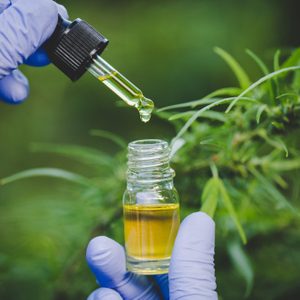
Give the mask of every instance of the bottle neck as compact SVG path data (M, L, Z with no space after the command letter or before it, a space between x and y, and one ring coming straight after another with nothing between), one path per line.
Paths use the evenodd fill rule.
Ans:
M147 140L140 140L130 143L128 147L128 161L127 184L128 189L134 189L135 187L152 188L173 188L173 178L175 174L174 170L170 168L170 149L167 142L155 139L151 139Z

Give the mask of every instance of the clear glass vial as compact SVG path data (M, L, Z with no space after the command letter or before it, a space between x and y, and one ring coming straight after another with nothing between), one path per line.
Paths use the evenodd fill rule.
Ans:
M130 271L141 274L162 274L168 272L169 264L174 241L180 224L179 207L179 202L178 195L173 183L174 171L170 167L169 163L170 157L170 149L166 141L155 139L148 139L131 142L128 147L128 158L127 189L124 194L123 199L124 225L126 255L127 259L127 267Z

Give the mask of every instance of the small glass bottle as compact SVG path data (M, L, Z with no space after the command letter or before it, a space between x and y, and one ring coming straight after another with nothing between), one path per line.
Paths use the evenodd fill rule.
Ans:
M141 274L162 274L168 272L170 259L175 238L180 224L179 207L179 200L178 195L173 183L173 179L175 172L171 169L169 164L170 156L170 149L166 141L155 139L148 139L131 142L128 147L128 158L127 189L124 194L123 199L124 225L126 255L127 259L127 267L130 271Z

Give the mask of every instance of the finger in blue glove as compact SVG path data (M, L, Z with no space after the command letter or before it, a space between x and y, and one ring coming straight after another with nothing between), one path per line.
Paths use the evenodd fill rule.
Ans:
M207 215L201 212L197 212L188 216L182 223L176 238L172 254L169 272L169 279L170 299L195 300L217 300L215 271L214 266L215 231L215 225L213 220Z
M87 248L86 258L89 266L101 287L111 288L118 292L124 299L132 299L155 300L161 299L160 293L157 288L152 278L148 276L142 276L126 271L125 254L123 247L116 242L104 236L100 236L91 240Z
M56 26L59 12L63 17L67 17L66 11L61 5L57 5L53 0L41 0L37 1L33 0L0 0L0 39L1 43L0 52L0 99L14 104L24 100L28 95L29 89L28 82L19 71L15 71L19 65L25 62L52 34ZM49 62L42 50L29 59L29 63L35 65L44 65Z
M213 220L203 212L197 212L187 217L181 224L175 243L172 255L169 273L169 278L170 294L168 290L168 275L153 276L160 287L163 295L163 299L169 299L169 294L171 300L183 299L194 300L217 300L215 272L214 269L214 249L215 227ZM110 239L105 237L99 237L92 240L88 246L87 251L87 258L88 264L95 275L100 286L111 288L119 292L122 297L126 300L141 299L161 299L158 292L152 284L150 277L142 276L126 272L125 267L125 254L122 246ZM147 285L151 286L147 291Z
M0 99L11 104L17 104L24 100L28 95L29 91L29 86L27 78L18 70L14 70L11 74L6 76L1 80L0 81Z
M115 291L111 289L105 288L100 288L96 290L86 299L89 300L122 300L122 297Z

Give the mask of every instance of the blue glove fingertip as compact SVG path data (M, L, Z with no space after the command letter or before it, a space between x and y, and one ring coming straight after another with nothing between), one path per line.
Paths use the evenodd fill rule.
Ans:
M125 256L124 251L122 246L108 238L104 236L100 236L91 240L88 245L86 253L86 259L89 266L92 271L95 275L97 280L101 285L106 284L112 284L112 281L121 281L126 271L125 260Z
M29 93L29 83L27 78L18 70L14 70L11 74L5 77L0 80L0 99L7 103L12 104L18 104L22 102L28 97Z
M122 300L121 296L115 291L111 289L105 288L101 288L96 290L88 297L88 299L86 300Z
M103 287L114 289L125 299L132 299L155 300L161 299L160 294L157 290L155 284L152 279L146 276L142 276L126 271L126 261L124 249L120 244L104 236L100 236L91 240L87 248L86 259L91 270L95 275L98 283Z
M215 223L208 215L202 212L198 212L192 214L185 218L180 227L175 242L174 248L172 254L169 272L169 279L170 297L171 299L208 300L217 300L215 271L214 268L214 255L215 233Z
M40 67L45 66L51 63L51 62L48 56L43 48L39 48L37 51L30 56L28 57L30 58L26 59L24 63L31 66Z

